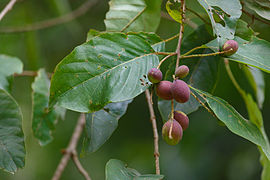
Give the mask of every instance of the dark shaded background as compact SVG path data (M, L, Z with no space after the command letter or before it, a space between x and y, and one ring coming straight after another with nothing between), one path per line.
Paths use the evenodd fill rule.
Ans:
M160 139L161 171L168 180L254 180L260 178L261 168L259 161L259 154L255 145L231 133L226 127L222 126L209 114L202 108L198 111L190 115L190 126L184 134L182 142L178 145L173 147L166 144ZM56 64L76 46L85 41L87 32L90 28L105 30L103 20L108 9L108 1L101 0L84 15L71 22L38 31L22 33L0 34L0 53L19 57L24 63L24 70L36 70L41 67L45 67L48 72L52 72ZM106 144L95 153L86 155L80 159L82 163L91 176L93 180L104 180L105 163L112 158L119 159L128 163L130 167L134 168L143 173L154 173L153 140L152 129L147 106L143 95L139 95L128 108L127 113L120 119L118 128ZM60 150L66 148L79 114L68 111L64 121L59 121L53 134L55 141L44 147L40 147L37 140L33 138L31 127L31 84L34 78L26 77L16 77L12 93L22 109L24 118L23 123L27 151L25 168L13 175L0 171L0 180L47 180L51 178L62 156ZM79 0L45 0L41 1L31 0L20 0L0 23L0 27L11 26L20 26L63 15L80 6L85 1ZM248 117L243 102L222 68L220 79L215 94L225 99L231 104L245 117ZM178 23L162 19L157 33L163 38L167 38L177 33L178 29ZM266 97L263 110L266 131L270 136L270 125L269 121L270 115L270 101L268 91L270 84L270 76L264 73L266 81ZM63 173L62 180L83 179L71 161ZM259 37L270 40L269 32L270 26L255 21L254 29L260 33ZM195 0L188 0L188 6L199 12L203 12ZM8 0L0 0L0 10L5 6ZM190 18L199 24L203 23L190 13ZM158 114L158 123L159 133L161 132L162 122ZM175 43L170 43L169 48L175 49ZM191 30L187 27L186 34ZM249 23L251 20L244 16ZM206 13L202 14L206 19Z

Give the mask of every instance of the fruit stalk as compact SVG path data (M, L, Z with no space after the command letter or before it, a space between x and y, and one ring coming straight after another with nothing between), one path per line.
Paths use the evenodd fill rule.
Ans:
M181 11L182 19L182 23L180 23L180 29L178 43L176 51L177 55L176 64L176 69L179 66L179 62L181 54L180 53L183 36L184 30L185 13L186 9L185 4L185 0L181 0Z

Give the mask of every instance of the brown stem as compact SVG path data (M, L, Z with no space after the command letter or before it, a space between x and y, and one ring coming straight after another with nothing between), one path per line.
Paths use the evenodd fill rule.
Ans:
M177 56L176 62L176 66L175 71L178 68L179 64L180 57L181 55L180 53L183 36L184 30L185 13L186 8L185 5L185 0L181 0L181 9L182 19L182 23L180 23L180 29L178 43L176 50Z
M79 118L76 126L71 138L68 146L63 152L64 154L52 178L52 180L59 180L65 168L71 157L72 157L77 156L76 150L77 144L79 140L85 124L85 114L82 113ZM76 157L75 157L75 161L74 161L77 167L80 171L80 173L82 169L80 164L79 167L77 163ZM85 170L84 173L87 173ZM88 174L87 176L90 178ZM83 173L82 174L85 176ZM89 180L88 178L87 180Z
M155 160L156 174L160 175L159 158L160 154L159 153L158 138L159 140L158 134L156 122L156 119L152 103L151 102L151 98L148 88L145 92L146 98L147 101L150 114L150 119L152 123L153 132L154 140L154 154Z
M79 172L84 176L86 180L91 180L91 179L88 174L87 172L83 167L80 162L78 158L77 152L75 150L72 155L73 162L74 162Z
M14 77L21 77L26 76L33 77L38 75L37 72L38 71L30 71L27 70L23 71L24 72L17 74L19 73L14 73ZM48 77L51 78L52 74L53 73L47 73Z
M9 12L7 11L10 11L16 2L18 0L10 0L10 1L1 12L0 15L0 22L2 20L4 16Z
M164 61L165 61L170 57L176 54L174 53L175 54L170 54L166 56L166 57L162 59L157 67L158 70Z
M19 27L2 27L0 30L1 33L20 33L22 32L33 31L47 28L61 24L71 21L86 13L90 8L98 2L97 0L88 0L78 8L75 10L65 15L47 20L46 20L32 24Z

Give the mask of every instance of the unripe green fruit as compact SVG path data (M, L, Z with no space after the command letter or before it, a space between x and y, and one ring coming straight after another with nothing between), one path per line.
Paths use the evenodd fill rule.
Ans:
M162 131L162 136L166 143L170 145L174 145L178 144L181 139L182 139L183 131L181 125L175 120L171 120L167 121L163 126ZM171 137L170 134L170 128L172 128L171 131Z
M180 103L184 103L188 101L190 96L190 90L188 86L184 81L180 80L175 80L172 85L171 88L171 92L173 96L173 97L176 101Z
M183 129L184 130L188 128L189 124L189 119L188 117L184 112L180 111L174 111L174 119L180 124Z
M238 48L238 43L236 41L232 40L229 40L225 42L222 48L223 51L230 51L228 52L224 53L224 55L229 56L237 52ZM232 49L231 51L228 50Z
M185 65L182 65L178 67L175 72L175 76L181 78L183 78L187 76L189 72L189 68Z
M170 100L174 98L173 97L171 91L172 82L168 81L161 81L161 82L157 84L155 89L156 91L157 96L161 98L166 100Z
M162 73L159 69L155 68L153 68L149 70L148 74L148 78L150 82L155 83L159 83L162 79Z

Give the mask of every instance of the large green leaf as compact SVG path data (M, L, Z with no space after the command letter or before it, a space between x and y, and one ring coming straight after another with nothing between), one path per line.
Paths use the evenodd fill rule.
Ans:
M229 104L224 100L220 98L214 96L210 94L192 87L192 89L205 98L206 101L209 106L218 118L227 126L230 131L248 140L262 148L263 152L264 152L268 159L270 159L270 149L269 145L262 132L253 122L247 120L243 117Z
M184 59L180 62L185 64L190 68L190 72L188 76L184 80L188 83L197 88L210 92L214 91L218 77L220 58L212 56L213 57L194 58L186 60ZM184 53L191 49L198 46L210 41L209 34L204 25L200 27L188 36L183 39L183 47L182 49ZM178 103L174 100L174 106L175 110L180 110L188 114L192 113L198 109L200 105L192 95L189 101L185 103ZM159 99L158 103L158 107L163 119L163 120L167 120L169 115L171 111L171 102L166 100ZM172 61L169 67L166 68L167 70L165 77L166 80L172 81L172 76L175 70L175 61ZM208 53L212 50L205 50L203 51L195 51L201 53Z
M18 58L5 55L0 55L0 89L5 89L6 91L10 91L11 89L11 85L10 81L12 81L12 75L15 73L21 73L23 70L23 65L21 61Z
M181 3L177 2L178 1L172 2L171 2L168 0L166 4L166 9L170 16L177 22L182 23L181 7Z
M228 57L229 60L231 60L245 64L256 67L264 71L269 73L270 71L270 63L269 59L270 55L270 42L258 38L253 36L251 40L247 41L238 37L235 37L235 39L238 43L239 44L239 48L237 52L231 56ZM215 51L218 49L217 42L215 39L207 44L208 47Z
M98 150L110 137L117 127L118 125L118 120L124 115L131 100L115 103L111 103L104 107L103 109L96 112L90 113L86 115L86 137L84 140L84 151L89 152L94 152Z
M108 12L107 11L105 22L107 32L108 31L119 31L126 27L128 23L130 26L124 30L126 31L124 32L132 31L136 32L140 31L151 32L155 32L159 24L160 20L160 12L161 0L112 0L109 2L110 8Z
M127 35L120 33L105 33L91 39L91 40L75 48L72 53L63 59L57 66L51 81L50 96L50 106L51 106L58 102L60 106L73 110L81 112L93 112L101 109L107 104L113 102L119 102L131 99L143 92L149 87L146 85L142 85L140 79L142 79L146 82L145 76L150 69L158 65L159 61L158 56L156 56L150 44L140 37L136 35Z
M56 106L53 110L49 111L48 109L49 97L49 90L50 82L44 69L40 69L38 72L38 75L32 85L33 92L32 97L33 104L32 127L34 135L39 141L39 142L42 146L46 145L52 141L53 139L51 132L53 130L58 118L64 115L65 114L65 110L61 108Z
M145 175L141 175L137 170L129 168L127 166L125 163L119 160L113 159L112 159L107 162L105 172L106 176L106 180L158 180L163 179L164 176L162 175L151 175L153 174Z
M268 0L245 0L245 5L250 9L254 11L260 16L266 19L270 20L270 1Z
M236 27L236 30L235 35L239 37L248 41L252 38L252 36L256 35L256 34L246 22L240 19L238 19Z
M220 0L219 1L215 0L197 0L205 10L208 14L209 18L210 18L214 33L217 35L217 38L219 42L220 43L226 39L233 39L235 31L237 21L240 17L242 12L241 9L242 8L239 0L228 0L224 1ZM219 18L221 20L219 21L215 21L215 16ZM224 23L224 25L221 24Z
M14 99L4 90L0 88L0 168L8 172L14 173L20 168L24 167L25 156L24 137L22 129L22 114L20 109L18 105Z

